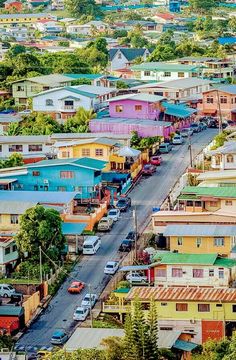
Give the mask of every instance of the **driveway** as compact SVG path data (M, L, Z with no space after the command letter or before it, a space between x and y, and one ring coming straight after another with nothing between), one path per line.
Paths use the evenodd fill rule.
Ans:
M55 297L51 301L49 306L33 324L17 343L18 346L36 347L50 346L50 339L54 331L63 328L70 332L76 325L72 318L74 310L80 303L82 298L89 290L87 285L81 294L72 295L67 292L67 289L72 280L77 279L91 285L91 292L100 294L109 279L109 275L104 275L103 270L107 261L117 258L117 252L120 242L133 227L132 209L123 214L121 218L114 226L112 230L109 234L102 236L102 245L96 255L92 256L84 256L81 262L76 265L70 277L63 283ZM163 164L157 168L157 172L153 176L141 180L134 188L130 194L132 200L132 204L136 205L138 222L139 227L143 227L147 222L152 212L152 208L161 204L168 194L170 190L189 164L190 159L187 142L186 140L184 145L176 145L170 154L162 154ZM212 129L208 129L200 133L192 135L192 146L193 156L200 152L210 141L216 134L218 130Z

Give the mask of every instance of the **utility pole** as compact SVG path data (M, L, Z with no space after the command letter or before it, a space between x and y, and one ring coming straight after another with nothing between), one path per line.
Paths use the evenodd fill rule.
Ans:
M137 248L138 232L138 228L137 215L136 204L133 211L133 214L134 225L135 239L135 253L134 260L138 259L137 258Z
M91 324L91 328L93 328L93 320L92 307L91 292L91 284L88 284L89 291L90 303L90 316Z
M188 136L189 144L188 146L190 158L190 165L192 169L193 165L192 150L191 137L190 133Z
M42 271L42 250L40 245L39 248L39 253L40 267L40 282L42 285L43 280Z
M222 131L222 115L220 101L219 95L219 91L218 90L216 91L217 95L218 108L219 116L219 135Z

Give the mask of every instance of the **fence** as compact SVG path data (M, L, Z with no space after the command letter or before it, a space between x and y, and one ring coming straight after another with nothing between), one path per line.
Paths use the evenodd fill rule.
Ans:
M40 303L40 292L38 291L32 295L24 302L22 306L24 307L25 317L25 323L28 323L30 319L31 319Z

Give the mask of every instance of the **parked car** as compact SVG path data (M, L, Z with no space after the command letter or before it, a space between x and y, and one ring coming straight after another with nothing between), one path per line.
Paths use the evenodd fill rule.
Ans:
M65 343L68 339L68 334L63 330L58 330L54 332L51 339L51 343L57 345L61 345Z
M12 285L6 284L0 284L0 296L3 297L11 297L12 294L16 293L16 291L13 287Z
M193 135L193 129L188 128L184 128L180 131L180 135L183 137L188 137Z
M110 209L108 213L107 217L113 220L113 222L119 221L118 220L120 216L120 210L118 209L113 208L115 209Z
M149 164L145 164L143 167L142 171L142 175L145 176L149 176L154 175L152 174L156 172L156 167L153 165Z
M182 136L178 134L175 134L172 140L172 143L175 145L181 145L183 142L184 141Z
M141 273L136 272L132 272L130 273L126 276L126 280L130 282L131 283L147 283L148 281L147 276L143 275L139 274Z
M94 307L95 304L98 299L98 296L95 294L91 294L87 293L83 299L81 303L81 306L87 308ZM91 301L90 299L91 296Z
M24 110L19 112L18 114L23 115L28 115L32 113L32 110L28 109L26 109Z
M112 227L113 223L113 220L111 218L107 217L103 217L99 222L97 227L98 231L110 231Z
M126 239L124 240L123 240L119 247L119 251L123 252L127 252L131 251L131 250L133 247L133 241L131 240Z
M172 149L172 145L169 143L163 143L159 145L159 149L160 153L169 153Z
M162 157L160 156L152 156L150 160L150 164L157 166L159 166L162 162Z
M197 133L201 131L201 129L198 123L193 123L191 124L190 125L190 129L192 129L194 133Z
M119 198L118 202L116 204L116 208L117 208L122 212L127 211L128 208L131 207L131 198L129 197L125 197L123 198Z
M89 313L89 308L87 308L80 306L82 307L77 307L73 315L73 320L79 321L83 321L86 320L87 317Z
M129 240L134 241L135 239L135 231L131 231L127 234L126 239ZM137 237L138 239L138 235L137 233Z
M200 125L201 130L203 130L207 129L207 125L204 121L200 121L202 122L199 122L199 127Z
M114 275L118 269L119 267L119 263L116 261L108 261L104 269L104 273L110 275Z
M83 283L79 281L76 281L72 282L68 289L68 292L72 294L76 293L80 293L83 289L85 287L84 283Z

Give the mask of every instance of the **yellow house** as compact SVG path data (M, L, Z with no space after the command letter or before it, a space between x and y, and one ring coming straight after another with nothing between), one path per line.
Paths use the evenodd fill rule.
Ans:
M105 138L97 138L91 139L79 140L67 142L59 142L55 144L55 147L58 151L58 159L89 157L109 162L104 170L105 171L110 171L125 172L130 173L132 178L134 178L142 168L142 158L146 159L145 154L141 154L140 150L133 149L127 146L122 147L116 140Z
M19 228L19 217L28 209L32 207L36 206L37 202L33 202L11 201L1 201L0 204L0 230L3 231L13 231L13 232Z
M167 239L167 247L172 251L180 253L184 253L188 254L192 253L197 254L214 254L218 253L220 255L230 257L234 257L234 248L236 245L236 225L207 225L183 225L177 224L179 225L168 225L165 230L163 234Z
M49 15L51 14L44 13L26 14L21 14L18 13L14 14L1 14L0 17L0 26L3 25L9 25L9 26L13 24L21 24L25 26L26 23L33 23L38 21L51 19L53 18Z

